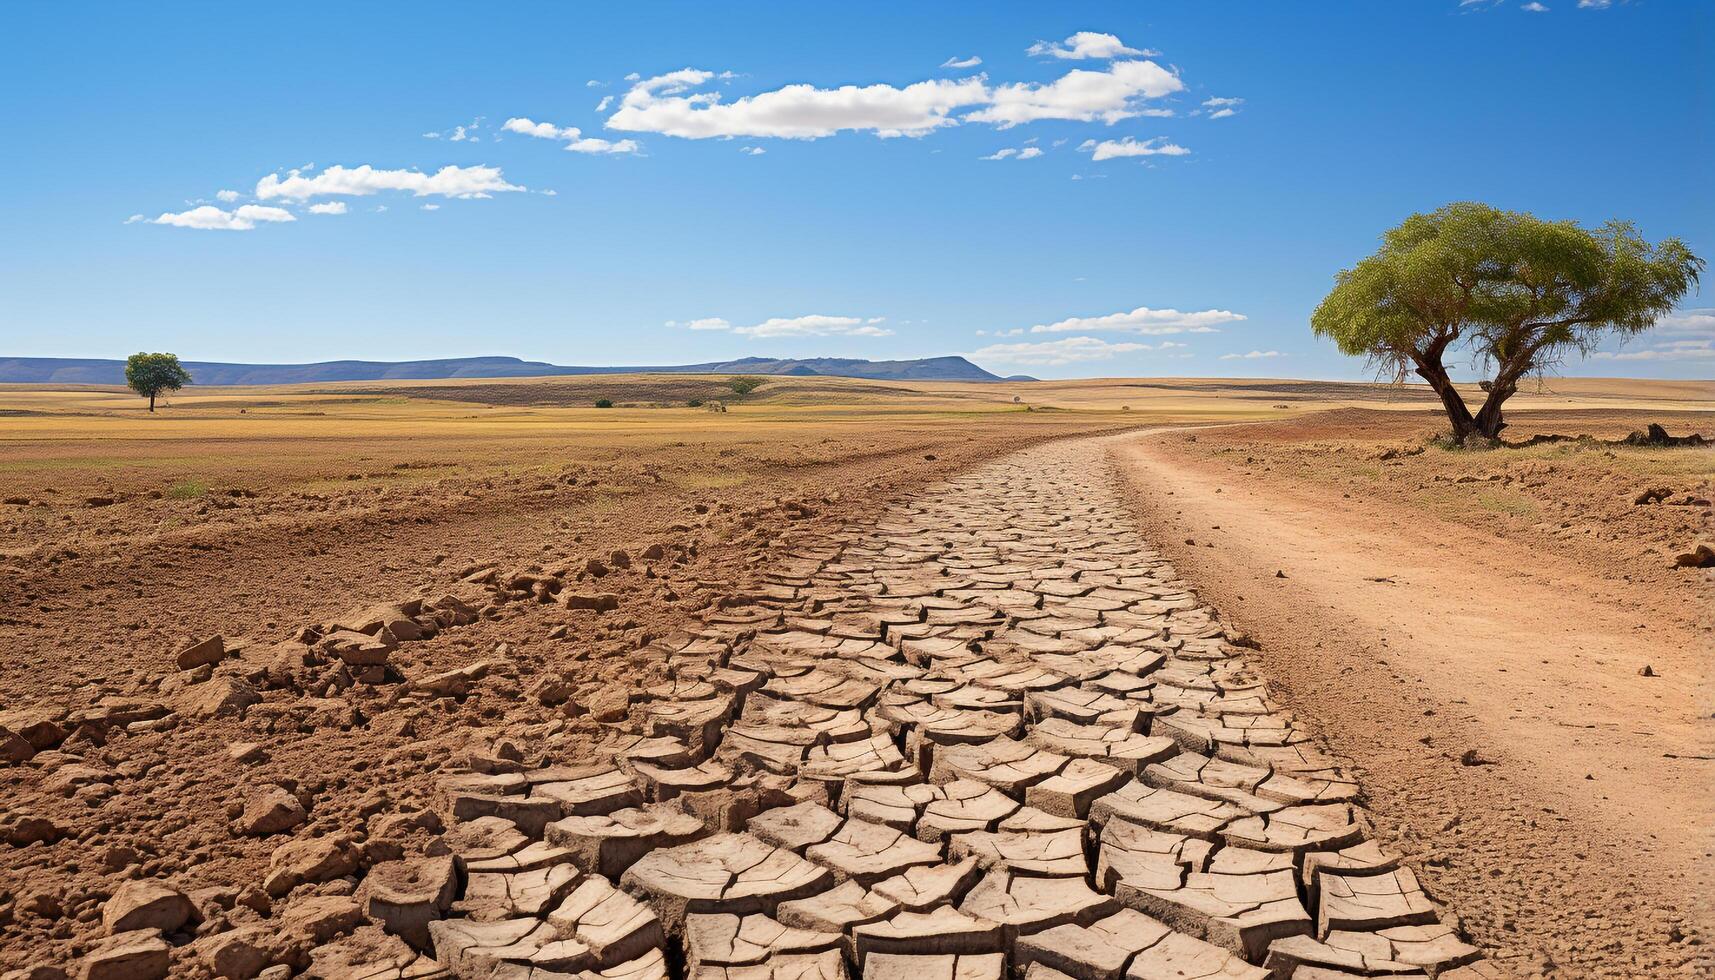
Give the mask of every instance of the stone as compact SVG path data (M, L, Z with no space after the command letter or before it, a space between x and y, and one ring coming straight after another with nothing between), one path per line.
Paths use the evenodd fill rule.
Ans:
M297 935L317 944L325 943L336 936L351 932L365 920L360 903L351 897L340 895L311 895L296 900L278 918L280 927L289 933Z
M239 834L253 836L267 836L291 829L305 822L307 815L305 808L295 795L278 786L270 786L254 792L245 800L241 814L235 822L235 828Z
M358 893L365 915L418 949L426 948L429 941L428 924L439 919L450 906L456 894L457 881L453 859L449 855L378 863L369 870Z
M156 879L128 881L118 887L104 905L102 911L103 927L109 935L148 929L169 932L178 931L198 914L187 894Z
M568 609L579 610L588 610L602 612L619 609L620 601L618 594L607 592L601 593L566 593L564 601L565 605Z
M269 872L264 879L263 888L270 896L280 897L302 883L318 883L352 874L361 865L361 855L353 843L341 836L289 841L276 849L271 856Z
M80 980L162 980L167 977L171 966L171 948L154 929L119 934L89 953L84 959L79 975Z
M266 926L248 925L200 938L195 944L197 958L216 977L231 980L251 980L274 962L277 943L274 930Z
M189 645L178 651L173 658L179 670L190 670L201 666L219 663L227 655L223 637L216 635Z
M374 667L385 667L396 642L392 634L385 631L372 635L349 630L338 630L323 636L317 643L317 649L327 656L338 659L351 668Z

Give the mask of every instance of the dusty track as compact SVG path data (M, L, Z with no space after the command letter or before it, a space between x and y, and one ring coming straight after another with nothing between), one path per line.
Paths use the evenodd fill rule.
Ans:
M1691 975L1710 969L1707 897L1714 886L1714 737L1709 726L1709 640L1690 624L1707 609L1651 613L1667 596L1568 556L1400 508L1357 491L1341 496L1264 474L1241 475L1217 460L1182 451L1180 435L1163 432L1115 442L1146 529L1241 627L1264 643L1263 662L1291 704L1317 722L1375 795L1381 829L1394 846L1423 859L1425 880L1454 904L1477 939L1523 969L1567 976L1649 977Z

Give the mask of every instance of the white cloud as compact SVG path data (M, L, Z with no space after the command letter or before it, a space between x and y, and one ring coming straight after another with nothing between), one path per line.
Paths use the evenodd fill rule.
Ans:
M733 333L763 338L819 336L846 336L883 337L893 335L893 331L875 325L883 318L842 317L819 315L806 315L788 318L771 318L755 325L735 328Z
M153 219L149 219L149 223L205 230L218 230L241 231L254 229L259 223L275 223L296 221L296 217L283 208L255 205L244 205L232 211L226 211L212 205L203 205L180 213L164 213Z
M692 92L717 76L710 72L688 68L636 82L621 100L620 107L606 122L607 127L624 131L653 132L689 139L742 136L817 139L843 131L867 131L881 137L918 136L956 122L952 110L985 102L988 94L981 78L921 81L901 88L883 84L826 89L798 83L723 104L719 92Z
M547 122L535 122L527 118L508 118L502 127L506 131L538 138L565 141L567 151L590 154L617 154L634 153L640 151L640 144L630 139L615 141L582 136L581 130L575 127L557 127Z
M587 80L585 84L587 88L595 88L606 87L607 83L598 80L590 79L592 80Z
M231 203L236 201L243 197L241 193L236 191L223 189L217 192L216 196L221 202Z
M754 156L758 155L762 155L767 152L765 148L753 146L745 146L740 149L741 153Z
M1003 160L1007 159L1026 160L1041 157L1045 151L1036 146L1026 146L1021 148L1003 148L988 156L978 157L982 160Z
M1113 64L1105 70L1074 69L1051 83L1013 83L994 87L987 106L964 117L972 121L993 123L1003 128L1043 119L1113 122L1146 114L1170 114L1170 110L1146 110L1140 100L1160 98L1186 88L1179 77L1151 61L1126 61Z
M494 193L524 191L524 187L506 183L500 168L481 166L463 167L448 165L430 175L414 170L379 170L367 165L351 168L336 165L310 177L294 169L283 179L277 174L270 174L259 181L255 190L256 197L263 200L279 198L300 201L319 196L365 196L384 191L407 191L416 196L442 196L460 198L488 198Z
M1073 317L1047 324L1034 325L1031 329L1031 333L1056 333L1078 331L1125 332L1152 335L1167 335L1185 333L1216 333L1215 325L1246 320L1246 316L1229 311L1215 309L1193 312L1183 312L1173 309L1155 309L1140 307L1133 310L1096 317Z
M1594 356L1599 359L1619 361L1652 361L1661 360L1670 361L1703 360L1715 359L1715 342L1705 341L1699 346L1664 346L1615 352L1598 352Z
M420 205L420 209L424 211L436 211L440 209L442 205L431 203Z
M1687 333L1704 334L1715 338L1715 308L1689 308L1676 311L1659 319L1654 328L1658 333L1677 334Z
M334 215L339 215L347 213L347 204L341 200L314 204L309 206L308 211L313 214Z
M1135 49L1125 46L1116 35L1085 31L1075 33L1061 42L1038 41L1027 49L1027 54L1033 56L1050 56L1060 59L1082 60L1087 59L1111 59L1126 56L1156 56L1159 52Z
M1226 118L1237 114L1241 105L1246 101L1242 98L1218 97L1205 100L1201 105L1212 110L1208 115L1208 119L1215 119Z
M1536 13L1548 12L1550 8L1535 0L1531 2L1525 3L1521 7L1524 11Z
M1127 137L1119 141L1107 140L1099 142L1087 140L1078 148L1083 151L1093 151L1092 161L1100 161L1117 158L1163 155L1168 156L1180 156L1189 154L1191 150L1176 144L1163 142L1161 137L1140 141Z
M1596 358L1621 361L1682 360L1703 360L1715 358L1715 308L1689 308L1676 311L1658 320L1653 332L1640 339L1644 347L1595 353Z
M982 59L978 56L973 55L967 58L961 59L952 56L939 66L945 69L967 69L976 67L982 64Z
M876 325L886 322L884 317L839 317L820 315L805 315L791 318L772 318L751 326L734 327L727 319L719 317L706 317L683 322L669 320L665 325L671 328L683 328L695 331L731 331L736 334L763 338L840 336L883 337L893 335L893 331Z
M598 113L606 112L612 104L614 100L614 96L610 95L606 95L596 104L595 111Z
M1607 9L1611 4L1611 0L1579 0L1578 7L1582 9Z
M1272 350L1266 351L1252 350L1246 353L1230 353L1221 355L1220 360L1251 359L1260 359L1284 356L1281 352Z
M1076 363L1111 359L1117 355L1152 349L1149 344L1134 342L1110 342L1092 337L1071 337L1053 341L1000 344L989 345L970 354L974 359L1033 366L1062 366Z

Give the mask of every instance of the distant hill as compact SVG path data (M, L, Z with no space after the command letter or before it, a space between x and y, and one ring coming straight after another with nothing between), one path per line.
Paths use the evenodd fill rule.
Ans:
M1004 380L959 356L879 361L843 358L777 359L754 357L730 361L683 365L645 366L563 366L499 356L392 362L344 360L302 364L249 364L187 361L183 364L198 385L262 385L350 381L521 377L626 373L711 374L743 374L852 377L879 380L951 380L993 382ZM0 383L124 385L123 360L62 358L0 358Z

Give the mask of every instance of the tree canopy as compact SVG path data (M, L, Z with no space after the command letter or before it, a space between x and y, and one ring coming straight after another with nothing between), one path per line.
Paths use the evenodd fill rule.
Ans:
M1343 354L1366 357L1402 378L1408 370L1420 375L1440 396L1459 444L1476 434L1493 440L1504 426L1501 408L1523 378L1553 366L1568 354L1589 355L1606 335L1631 336L1647 330L1697 284L1705 263L1675 237L1650 245L1629 222L1615 220L1591 230L1570 221L1544 221L1527 213L1501 210L1476 202L1460 202L1411 217L1385 233L1379 251L1336 276L1336 285L1311 316L1313 332L1335 340ZM1492 374L1483 406L1473 415L1449 377L1444 360L1461 349Z
M175 391L192 382L191 376L181 365L177 356L170 353L146 353L140 352L129 357L126 362L125 375L128 386L140 395L149 399L149 411L154 412L156 397L163 392Z

